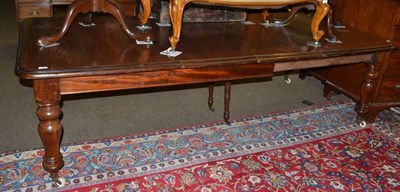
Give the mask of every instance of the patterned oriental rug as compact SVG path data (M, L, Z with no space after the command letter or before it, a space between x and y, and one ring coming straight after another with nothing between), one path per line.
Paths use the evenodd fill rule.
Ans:
M230 125L219 122L178 128L137 135L63 145L61 150L66 164L59 174L67 180L65 187L59 187L50 181L48 173L42 169L41 160L43 149L24 151L16 151L0 154L0 191L172 191L200 191L204 192L237 191L400 191L400 119L400 114L390 110L381 112L376 122L363 129L356 124L356 115L354 111L354 104L349 100L294 110L234 120Z

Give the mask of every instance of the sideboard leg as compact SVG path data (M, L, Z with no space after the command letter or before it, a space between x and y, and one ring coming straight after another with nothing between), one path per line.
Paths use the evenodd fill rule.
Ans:
M215 110L213 107L213 97L214 87L214 83L212 83L214 82L210 83L208 88L209 92L208 103L209 110L212 112L216 111Z
M226 81L225 83L224 100L224 119L225 123L229 124L230 112L230 103L231 87L231 83L230 81Z
M324 83L323 94L323 95L326 99L330 101L332 97L332 95L336 94L335 93L335 92L332 86L326 83Z
M356 109L356 111L358 115L358 124L363 127L365 127L367 122L366 121L367 113L369 112L371 95L376 83L376 79L378 78L379 73L376 69L377 56L375 53L371 60L372 61L368 63L366 72L364 74L363 80L361 85L360 100L357 104Z
M61 99L59 79L45 79L41 80L34 80L34 89L35 99L38 106L37 111L37 115L40 121L38 127L38 131L42 141L44 147L45 153L43 157L43 168L50 173L52 180L58 183L61 182L58 175L58 171L63 167L64 163L62 154L60 152L60 147L63 128L60 122L59 117L61 114L61 108L59 104Z

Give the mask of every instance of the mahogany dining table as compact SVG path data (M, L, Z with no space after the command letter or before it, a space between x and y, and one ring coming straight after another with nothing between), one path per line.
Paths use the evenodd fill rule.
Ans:
M334 33L343 43L321 42L321 47L307 46L307 42L313 39L309 28L312 16L300 13L288 25L279 27L266 27L257 23L251 24L247 22L207 23L183 23L181 40L178 49L182 54L176 57L168 57L159 53L171 46L168 38L172 33L172 27L158 27L152 19L149 24L152 28L148 31L154 38L151 45L139 45L122 31L113 18L107 15L96 16L93 20L97 25L93 27L81 27L76 20L57 46L49 47L36 46L36 42L39 38L59 31L63 21L57 18L36 18L24 20L21 25L15 73L21 78L33 81L34 98L38 106L36 112L39 119L38 131L44 146L43 168L50 173L52 180L62 184L57 172L65 165L60 150L63 129L60 118L61 112L60 102L63 95L141 88L217 82L227 82L225 96L226 112L229 112L230 82L235 80L271 77L277 72L331 66L365 63L365 72L364 79L360 86L361 98L355 102L359 126L366 126L364 115L368 112L371 92L380 71L377 67L377 54L388 51L393 48L393 44L383 39L347 28L334 30ZM130 28L141 24L137 18L126 18Z

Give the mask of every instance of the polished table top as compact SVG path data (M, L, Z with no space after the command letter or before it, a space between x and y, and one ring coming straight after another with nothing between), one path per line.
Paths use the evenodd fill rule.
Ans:
M368 53L373 51L388 50L393 47L391 42L349 29L335 29L334 34L344 43L334 44L322 40L322 47L312 47L306 45L307 41L311 41L310 24L311 16L300 14L286 27L265 27L257 23L249 25L240 22L232 23L184 23L181 38L178 49L184 53L174 58L170 58L159 53L170 46L168 39L172 32L172 27L160 27L150 22L152 29L148 30L154 37L153 45L137 45L134 39L130 38L122 32L117 23L111 16L94 16L96 26L87 28L80 26L76 21L66 35L60 42L59 46L43 48L36 45L36 41L39 37L56 33L62 25L62 19L53 18L27 19L22 23L16 70L17 75L22 78L31 79L71 77L95 75L116 74L186 68L198 68L214 66L284 61L290 61ZM139 24L138 19L128 18L132 29Z

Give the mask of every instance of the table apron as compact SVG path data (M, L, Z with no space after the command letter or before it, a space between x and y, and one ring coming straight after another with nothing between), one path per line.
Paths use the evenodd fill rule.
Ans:
M370 62L372 58L373 54L374 53L371 53L367 54L355 55L345 56L316 59L306 60L291 61L283 62L279 62L275 63L275 65L274 72L278 72L292 70L311 68L319 67L323 67L337 65L353 64L355 63Z
M139 88L143 88L167 86L199 83L225 81L244 79L268 77L273 76L274 63L257 63L255 64L235 65L218 67L198 68L167 70L143 72L139 72L124 74L87 76L63 78L60 79L60 87L62 95L93 92L118 90Z

